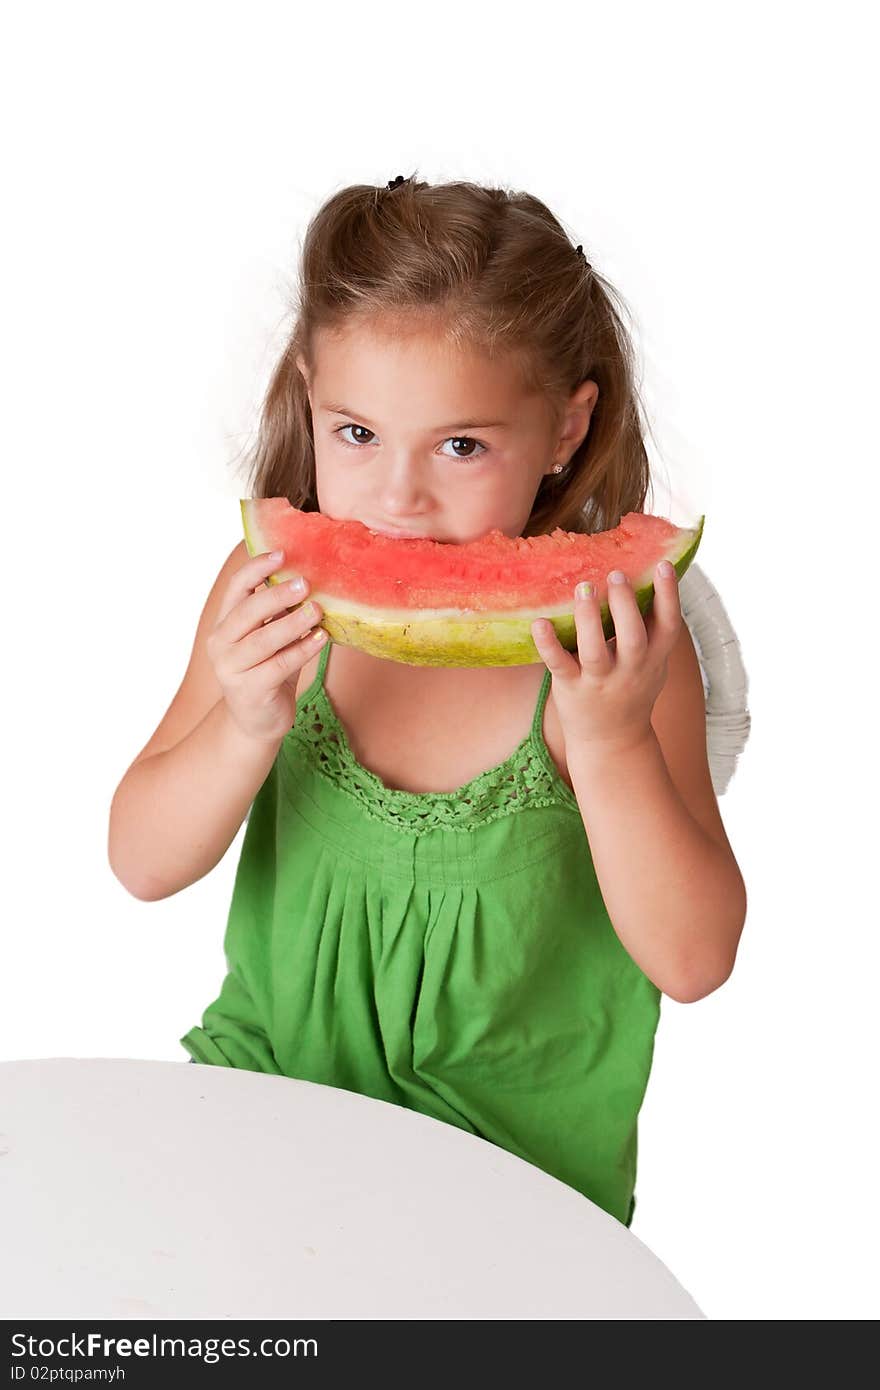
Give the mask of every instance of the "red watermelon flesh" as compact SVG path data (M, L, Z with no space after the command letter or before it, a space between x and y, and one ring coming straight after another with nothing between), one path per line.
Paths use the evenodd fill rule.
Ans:
M548 535L512 538L495 529L477 540L461 544L383 536L357 521L338 521L319 512L300 512L284 497L240 501L246 542L250 555L281 549L285 560L268 582L278 583L302 573L309 582L309 594L323 609L322 624L333 639L386 658L419 665L452 666L518 665L542 661L531 635L531 622L540 617L551 619L562 646L575 651L574 588L582 579L594 583L600 599L606 638L615 631L607 602L607 573L620 568L632 583L641 612L649 611L657 562L668 557L681 578L700 544L704 517L692 528L679 527L663 517L631 512L614 529L588 536L556 529Z

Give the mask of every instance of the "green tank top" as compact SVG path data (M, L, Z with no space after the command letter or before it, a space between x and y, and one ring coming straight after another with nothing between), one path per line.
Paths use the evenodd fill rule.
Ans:
M557 771L541 732L551 673L546 670L530 732L508 759L451 793L415 793L390 788L357 761L323 686L331 642L327 642L314 681L298 699L296 718L250 808L224 939L227 972L217 998L180 1042L196 1061L284 1075L357 1092L452 1123L520 1157L578 1190L628 1227L634 1214L638 1118L650 1072L662 994L622 947L605 909L576 799Z

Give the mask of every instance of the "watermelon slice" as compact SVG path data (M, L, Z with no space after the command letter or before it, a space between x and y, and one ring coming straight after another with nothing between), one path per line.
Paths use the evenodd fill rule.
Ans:
M607 572L622 569L634 587L640 612L648 613L653 599L653 578L657 562L668 557L681 579L697 551L705 517L693 528L681 528L662 517L632 512L624 516L617 528L590 536L556 529L544 536L510 538L496 528L477 540L461 544L383 536L358 521L338 521L318 512L302 512L285 497L240 500L245 537L250 556L275 550L284 551L283 565L268 581L276 584L302 573L309 582L309 594L323 609L322 625L335 641L384 658L412 665L473 667L533 664L542 661L531 634L531 622L540 617L551 619L560 643L569 651L577 651L574 611L574 586L584 578L597 586L606 640L615 634L607 599Z

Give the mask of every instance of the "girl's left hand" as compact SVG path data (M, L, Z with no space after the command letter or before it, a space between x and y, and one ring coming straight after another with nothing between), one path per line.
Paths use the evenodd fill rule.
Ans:
M586 598L574 597L574 611L577 636L577 658L561 645L549 620L534 620L531 631L537 650L551 672L554 699L568 751L585 744L607 750L619 750L642 742L651 732L651 712L668 676L668 659L678 637L682 623L678 579L673 567L669 575L655 574L652 610L644 622L629 579L614 583L613 572L608 577L608 600L615 627L615 638L605 641L596 592Z

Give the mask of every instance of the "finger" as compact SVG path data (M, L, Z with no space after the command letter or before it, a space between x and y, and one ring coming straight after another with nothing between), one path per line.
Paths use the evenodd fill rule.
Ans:
M531 626L532 637L539 654L552 674L562 679L577 677L580 672L579 664L575 657L562 646L557 637L552 622L547 619L534 620Z
M248 559L234 574L229 582L218 611L218 623L249 594L263 583L268 581L269 577L283 568L285 561L284 552L264 552Z
M618 662L624 665L642 660L648 647L648 634L631 583L622 571L614 570L607 575L608 598L609 606L614 623L616 640L616 651Z
M654 597L648 623L649 649L664 658L672 650L678 637L683 620L679 583L674 567L670 565L668 574L662 567L670 562L661 562L655 571L654 584Z
M284 617L291 610L299 608L307 600L309 593L309 584L300 576L303 585L294 588L295 581L291 579L263 588L259 588L252 594L246 597L225 619L222 636L228 641L235 642L261 626Z
M241 613L243 626L242 637L269 623L276 623L309 605L309 584L305 581L300 584L294 580L285 580L280 584L273 584L267 589L260 589L229 615L229 624ZM254 615L254 620L250 619L250 614Z
M264 625L251 632L240 640L229 655L231 674L240 674L260 666L282 649L299 640L310 640L318 630L326 631L320 627L323 615L320 611L312 612L310 603L273 623Z
M244 599L229 615L223 634L232 642L237 642L251 632L267 623L275 623L294 609L299 609L309 597L309 582L300 574L296 578L269 585Z
M260 689L268 693L277 688L279 671L283 680L288 681L330 641L329 633L323 627L316 627L300 638L278 648L273 655L257 668L259 675L258 680Z
M600 675L606 674L613 668L614 660L603 630L601 608L596 585L583 580L583 589L580 584L575 587L574 611L578 654L581 668Z

